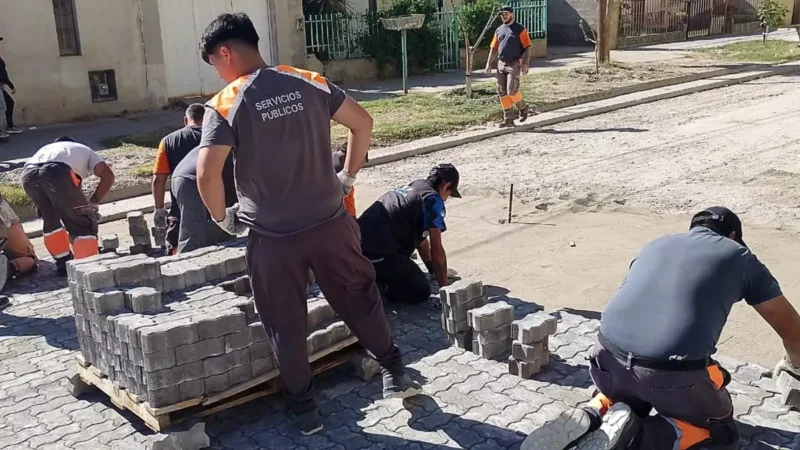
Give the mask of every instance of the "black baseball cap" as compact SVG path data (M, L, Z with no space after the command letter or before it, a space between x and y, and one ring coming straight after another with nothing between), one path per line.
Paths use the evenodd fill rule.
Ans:
M439 164L432 169L430 175L433 176L437 176L443 180L450 183L451 195L455 198L461 198L461 194L458 190L459 180L460 178L459 173L453 165L449 163Z
M717 221L727 237L731 232L735 233L734 241L747 248L747 244L743 241L742 223L738 216L728 208L720 206L715 206L706 209L694 215L692 219L690 228L701 222L710 221Z
M501 7L499 11L499 13L504 13L502 12L510 13L514 13L514 11L513 7L509 5L504 5L506 6Z

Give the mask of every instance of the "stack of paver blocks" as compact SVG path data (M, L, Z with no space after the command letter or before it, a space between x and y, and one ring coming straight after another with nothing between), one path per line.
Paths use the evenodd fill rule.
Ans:
M272 348L251 297L240 296L230 290L242 285L246 268L243 242L240 241L156 260L142 255L122 257L110 253L68 263L68 273L79 343L84 360L116 384L154 407L161 407L222 392L234 386L268 374L275 375L276 364ZM325 299L309 299L309 334L307 342L310 355L319 352L351 336L350 330L337 318ZM213 282L227 283L227 289Z
M131 212L127 214L127 218L129 226L129 231L134 244L130 248L130 254L137 254L148 253L152 248L150 236L147 223L142 212Z
M499 301L468 311L468 322L474 333L473 338L472 351L482 357L488 359L495 359L508 352L511 346L511 325L515 317L515 308L504 301Z
M549 364L549 353L548 340L549 336L555 334L557 330L557 321L555 317L541 311L529 315L522 319L513 322L511 331L513 339L512 346L512 353L509 359L509 373L528 380Z
M101 253L109 253L116 252L119 246L119 237L115 234L106 235L102 236L101 241Z
M788 372L782 372L777 380L778 387L781 392L781 400L783 404L793 409L800 410L800 379L799 379Z
M486 305L487 301L483 291L482 283L478 281L461 280L439 290L442 309L442 325L448 337L450 344L461 349L472 350L473 334L467 319L469 311Z

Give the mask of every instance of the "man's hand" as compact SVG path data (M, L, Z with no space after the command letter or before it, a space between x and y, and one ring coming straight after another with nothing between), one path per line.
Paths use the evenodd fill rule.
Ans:
M493 66L492 68L491 64L487 64L485 68L485 72L488 74L492 74L494 71Z
M345 196L349 195L350 191L352 188L356 180L355 176L349 174L343 170L337 174L339 180L342 185L344 197Z
M88 214L92 219L98 223L99 223L102 218L102 216L99 211L99 204L90 202L86 207Z
M164 208L156 208L154 214L154 224L156 228L160 230L164 230L168 228L168 211Z
M528 74L530 69L528 64L523 63L520 70L522 75L526 75Z
M777 380L782 372L787 372L796 378L800 380L800 367L795 366L789 361L788 356L781 359L777 365L773 373L773 380Z
M243 233L248 227L238 220L237 215L239 208L239 204L237 203L230 207L226 208L226 216L220 221L214 221L225 232L233 236Z

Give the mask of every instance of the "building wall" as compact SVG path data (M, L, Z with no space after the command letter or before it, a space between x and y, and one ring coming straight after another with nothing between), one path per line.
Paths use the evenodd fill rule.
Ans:
M569 46L590 46L593 44L586 42L579 25L581 19L589 25L596 28L597 20L597 0L548 0L548 40L550 45ZM586 28L588 34L591 36L591 32Z
M158 61L149 66L145 56L145 38L142 34L140 0L78 0L77 5L77 18L82 55L60 57L56 34L52 0L5 0L0 17L0 33L5 39L2 44L2 53L17 89L15 119L25 125L63 121L88 116L107 116L127 110L141 110L159 106L165 99L164 84L158 82L159 74L147 71L158 72ZM89 70L115 69L118 101L92 103L88 74Z

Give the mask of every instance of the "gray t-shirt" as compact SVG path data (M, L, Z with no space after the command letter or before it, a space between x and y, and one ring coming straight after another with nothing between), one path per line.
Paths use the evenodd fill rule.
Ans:
M344 212L342 188L331 165L331 149L330 126L332 117L345 101L346 94L319 74L285 66L276 66L261 69L230 84L206 104L207 110L204 120L201 147L220 145L233 147L236 185L240 204L239 218L257 233L274 236L292 235L330 220Z
M632 264L624 282L603 312L600 331L611 343L636 356L660 360L679 359L691 360L705 358L716 352L716 346L733 304L744 299L751 305L757 305L782 294L779 284L767 269L749 249L704 227L695 227L687 233L659 238L645 246Z

